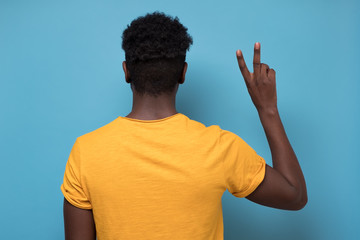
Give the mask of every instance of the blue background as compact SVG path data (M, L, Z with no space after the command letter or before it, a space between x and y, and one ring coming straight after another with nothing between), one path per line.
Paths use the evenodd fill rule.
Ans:
M250 71L252 71L253 44L258 40L262 45L262 60L277 71L278 105L285 129L301 164L307 182L309 201L303 210L295 212L268 208L233 196L227 190L223 196L225 239L360 239L359 228L360 171L359 154L359 103L360 3L355 1L189 1L20 1L0 0L0 119L1 199L0 222L2 239L63 239L63 196L60 190L67 159L76 137L103 126L119 116L125 116L131 111L132 95L129 85L125 83L121 66L124 56L121 46L121 33L135 17L157 10L179 17L195 40L187 57L189 66L185 84L180 86L177 99L177 110L207 125L216 124L239 135L271 164L271 156L264 133L236 62L235 50L242 49Z

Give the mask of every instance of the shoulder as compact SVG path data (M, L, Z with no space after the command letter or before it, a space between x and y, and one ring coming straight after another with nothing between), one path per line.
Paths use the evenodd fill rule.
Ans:
M205 132L213 134L215 134L218 136L219 136L222 130L220 126L215 124L213 125L207 124L197 120L192 119L185 115L184 114L187 123L186 124L188 129L196 130L200 132Z
M110 121L95 129L77 137L77 141L82 143L80 144L84 145L99 142L100 142L112 135L113 135L114 131L117 126L116 124L117 118Z
M205 132L211 134L219 139L219 141L226 142L236 142L245 143L245 142L236 132L222 128L220 125L216 124L210 125L212 124L207 124L201 121L197 121L186 116L187 125L189 129L198 130L198 131L203 133Z

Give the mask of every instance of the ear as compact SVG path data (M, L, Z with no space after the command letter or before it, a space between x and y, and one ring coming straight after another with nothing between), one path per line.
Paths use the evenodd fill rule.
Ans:
M127 83L128 83L132 82L130 80L130 74L128 70L126 65L126 61L123 61L122 65L125 75L125 79Z
M184 65L182 75L179 81L179 84L183 84L185 80L185 77L187 69L187 62L185 62Z

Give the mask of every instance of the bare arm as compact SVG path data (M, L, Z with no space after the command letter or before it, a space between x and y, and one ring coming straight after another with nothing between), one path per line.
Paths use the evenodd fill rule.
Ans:
M65 240L96 240L96 234L95 225L93 217L92 210L81 209L76 207L72 205L64 198L63 212L64 216Z
M304 207L307 202L307 193L305 181L300 165L289 141L281 121L277 106L275 71L267 65L260 62L260 43L256 43L254 49L254 57L253 61L254 67L254 73L249 72L246 65L241 50L236 51L239 66L252 100L257 110L268 141L272 156L273 168L266 164L265 178L255 191L245 198L257 203L271 207L290 210L298 210Z

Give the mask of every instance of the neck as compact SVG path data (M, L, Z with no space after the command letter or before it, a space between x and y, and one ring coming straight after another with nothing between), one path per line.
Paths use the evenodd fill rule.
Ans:
M126 117L144 120L154 120L164 118L173 115L177 113L175 101L176 97L176 93L167 94L163 94L155 97L148 95L140 95L133 91L133 103L132 110Z

